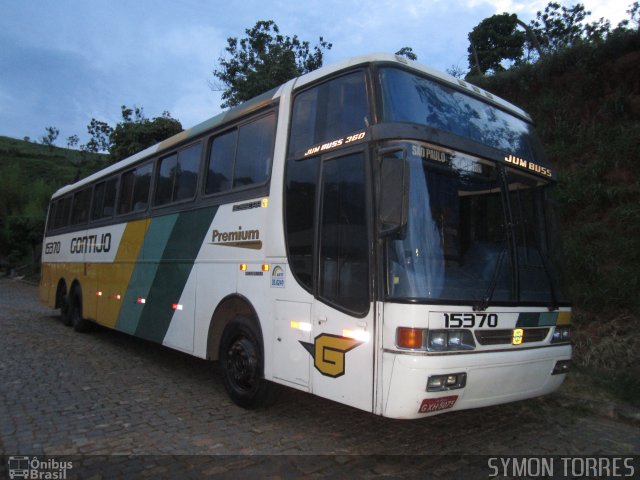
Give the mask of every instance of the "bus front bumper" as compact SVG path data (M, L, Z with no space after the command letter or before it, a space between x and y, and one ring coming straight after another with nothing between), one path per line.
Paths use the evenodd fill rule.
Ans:
M557 363L571 359L571 345L559 345L535 348L486 352L460 353L435 355L385 351L383 358L384 393L383 397L382 414L389 418L412 419L451 411L482 407L531 398L550 393L560 387L567 374L554 374ZM427 384L431 376L457 374L464 378L465 386L441 391L427 391Z

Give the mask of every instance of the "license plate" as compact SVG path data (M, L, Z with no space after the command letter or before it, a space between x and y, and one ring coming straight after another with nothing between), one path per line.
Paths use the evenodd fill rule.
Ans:
M424 399L421 404L419 411L419 413L428 413L448 409L453 407L456 402L458 397L456 394L452 396L440 397L438 398Z

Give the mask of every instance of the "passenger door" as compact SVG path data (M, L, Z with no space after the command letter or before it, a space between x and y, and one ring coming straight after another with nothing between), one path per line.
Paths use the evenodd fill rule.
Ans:
M370 263L370 237L366 155L362 151L339 156L324 157L322 161L319 200L319 223L317 235L316 292L312 318L312 343L305 346L313 358L312 379L312 389L315 394L366 410L372 411L373 385L374 305L371 300Z

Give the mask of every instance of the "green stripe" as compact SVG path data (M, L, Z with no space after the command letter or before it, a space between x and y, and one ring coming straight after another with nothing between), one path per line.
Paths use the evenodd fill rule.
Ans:
M141 315L146 304L137 303L138 298L147 299L152 284L156 276L160 261L179 214L175 214L152 219L144 239L142 247L139 252L136 264L129 283L115 329L134 335Z
M179 301L194 264L195 260L217 210L217 206L185 212L179 214L165 247L143 309L135 330L135 335L161 344L167 331L174 312L171 306Z
M555 326L556 324L558 313L556 312L552 312L542 313L536 312L532 313L528 312L526 313L520 313L517 322L516 327L534 327Z

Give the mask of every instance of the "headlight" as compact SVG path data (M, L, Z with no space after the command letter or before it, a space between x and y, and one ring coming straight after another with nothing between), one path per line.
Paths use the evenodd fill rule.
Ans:
M475 342L471 331L464 329L433 330L404 327L398 327L396 331L396 344L397 348L416 350L440 352L441 351L470 350L475 349Z
M566 343L570 342L571 338L571 327L567 325L561 326L555 326L552 336L551 343Z
M467 350L471 350L475 349L475 342L471 331L464 329L451 329L447 330L429 330L428 333L427 350L432 351L444 351Z

